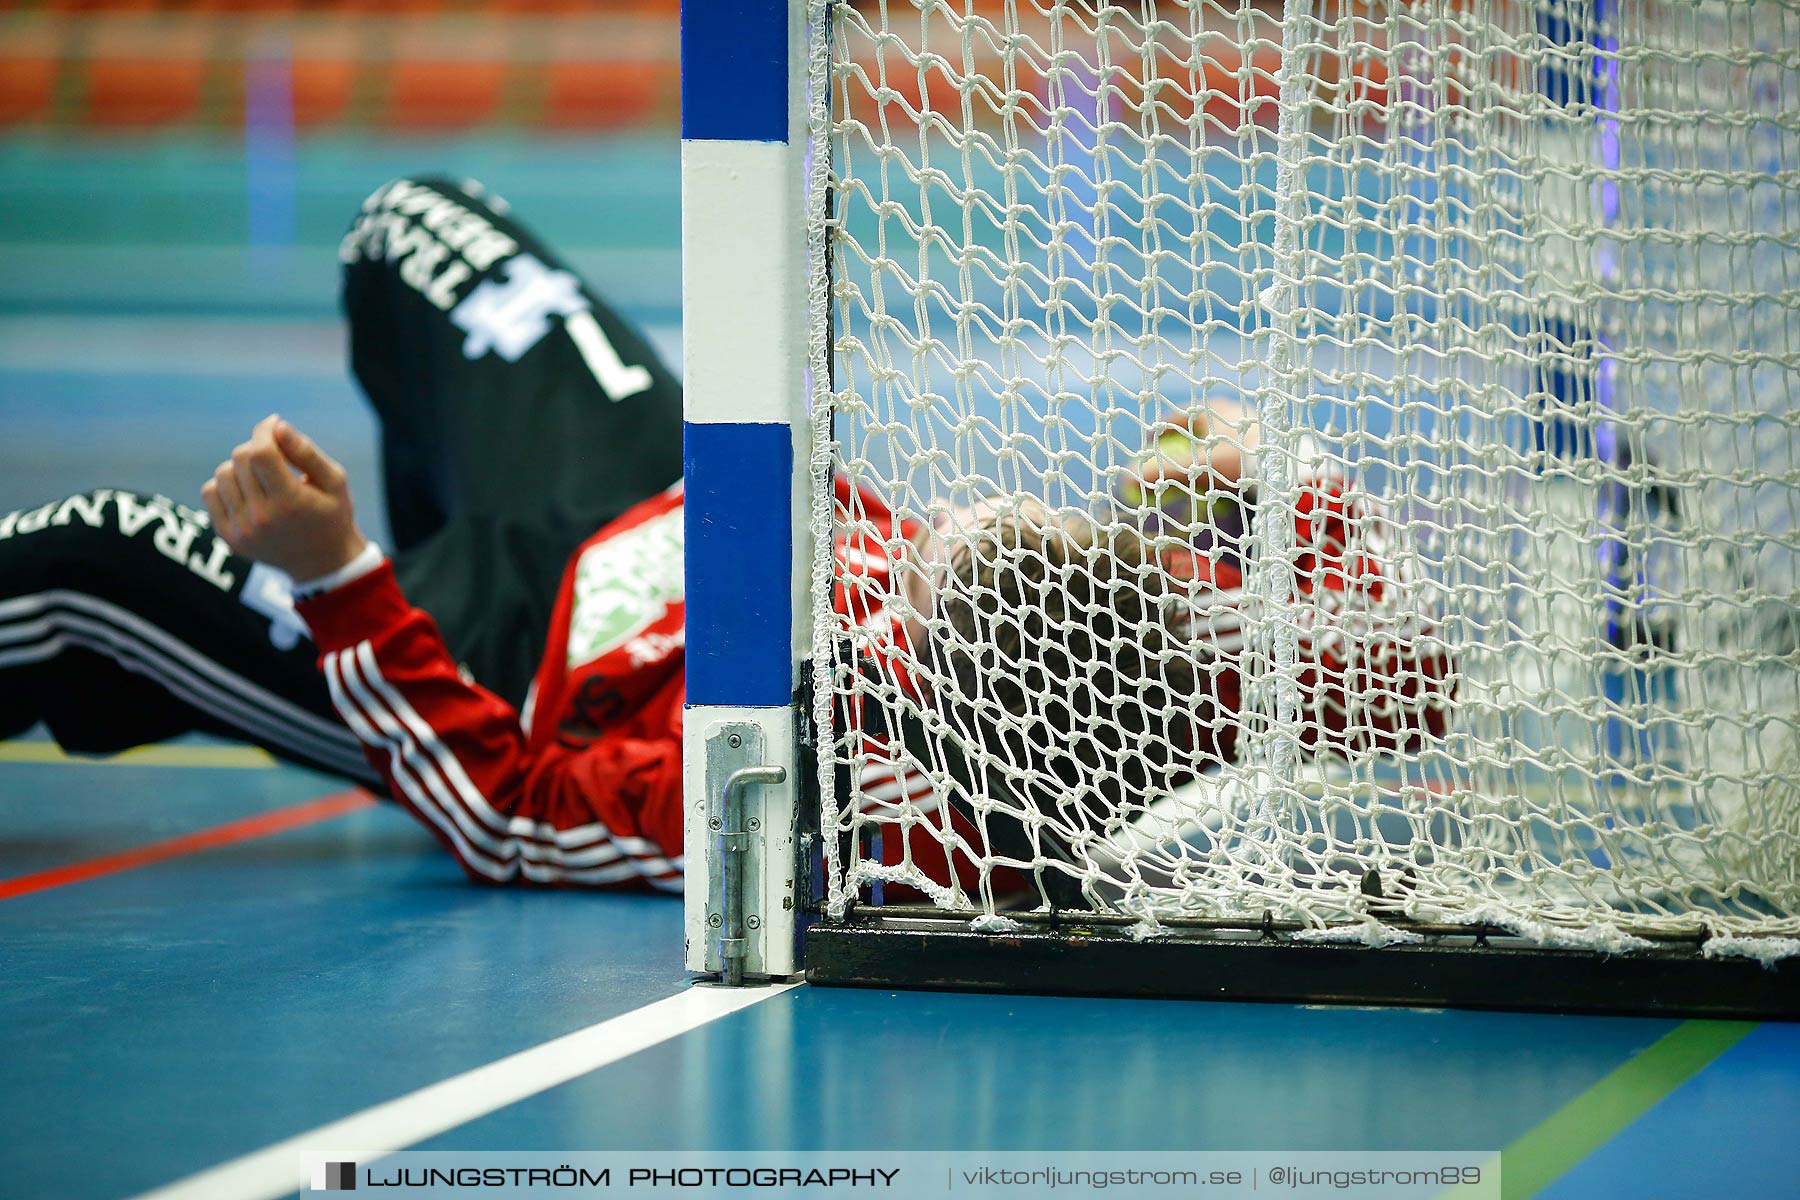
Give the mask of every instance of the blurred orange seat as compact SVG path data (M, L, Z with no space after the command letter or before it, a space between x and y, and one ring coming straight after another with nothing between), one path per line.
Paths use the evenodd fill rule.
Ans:
M664 100L672 101L678 95L679 79L676 64L566 61L550 61L547 65L547 89L542 119L544 127L561 130L597 130L624 127L645 121Z
M371 15L420 15L438 13L445 7L442 0L325 0L319 7L331 11Z
M153 11L161 7L161 0L48 0L44 7L51 12L79 12L88 13L111 12L142 12Z
M613 17L651 15L674 17L679 15L681 0L472 0L472 6L487 11L514 14L541 14Z
M292 65L292 91L295 127L305 129L334 124L343 120L347 114L361 64L351 59L296 59Z
M104 127L150 127L180 122L196 115L208 66L201 57L152 58L111 56L94 58L88 65L82 117L87 124Z
M278 87L290 106L284 118L298 129L307 130L339 124L347 120L363 72L372 68L358 57L354 40L338 36L338 31L326 31L327 36L297 38L290 58L264 63L251 60L239 64L241 87L232 98L236 103L223 117L228 124L247 119L253 98L248 91L255 86ZM263 119L275 118L281 114L263 113ZM265 103L277 98L265 97Z
M287 15L297 13L304 7L303 0L181 0L180 6L184 11L241 15Z
M566 14L580 14L592 7L584 0L488 0L480 7L490 12L509 15Z
M58 74L58 61L52 57L17 57L0 52L0 125L18 124L44 117L49 111Z
M503 62L403 60L392 63L388 101L379 123L392 128L408 130L445 130L466 128L490 122L495 118L503 95L507 66Z

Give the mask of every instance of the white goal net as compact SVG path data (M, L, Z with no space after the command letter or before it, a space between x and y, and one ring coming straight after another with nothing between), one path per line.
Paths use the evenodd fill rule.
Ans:
M1800 0L839 0L814 11L815 348L815 681L830 909L925 903L989 929L1071 908L1149 935L1275 923L1306 938L1410 942L1451 927L1504 929L1543 944L1627 951L1673 940L1771 960L1800 950Z

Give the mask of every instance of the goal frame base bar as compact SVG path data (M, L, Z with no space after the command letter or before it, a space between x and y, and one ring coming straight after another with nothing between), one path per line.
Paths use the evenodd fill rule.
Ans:
M1662 950L1618 956L1524 945L1401 945L1385 947L1210 936L1134 940L1126 933L1101 929L1070 933L974 933L957 921L931 929L859 913L846 922L815 921L804 937L807 982L831 986L1156 998L1479 1009L1727 1019L1800 1020L1800 959L1787 959L1770 968L1748 958L1705 959L1687 950Z

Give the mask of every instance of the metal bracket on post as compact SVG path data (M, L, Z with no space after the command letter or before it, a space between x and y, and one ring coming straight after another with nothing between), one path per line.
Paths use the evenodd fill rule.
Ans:
M752 811L747 799L748 788L786 781L786 768L764 764L762 731L755 724L734 722L719 725L706 739L709 834L718 840L717 868L707 909L708 940L707 969L717 969L725 986L741 986L752 959L752 935L762 928L759 899L761 862L750 850L764 832L760 810Z

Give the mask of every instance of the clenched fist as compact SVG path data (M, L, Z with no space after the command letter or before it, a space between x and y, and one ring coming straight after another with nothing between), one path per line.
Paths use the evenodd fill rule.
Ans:
M236 554L266 563L303 582L326 576L351 562L368 544L356 523L345 470L290 424L272 415L257 424L249 440L235 448L229 460L221 464L200 491L216 531Z

